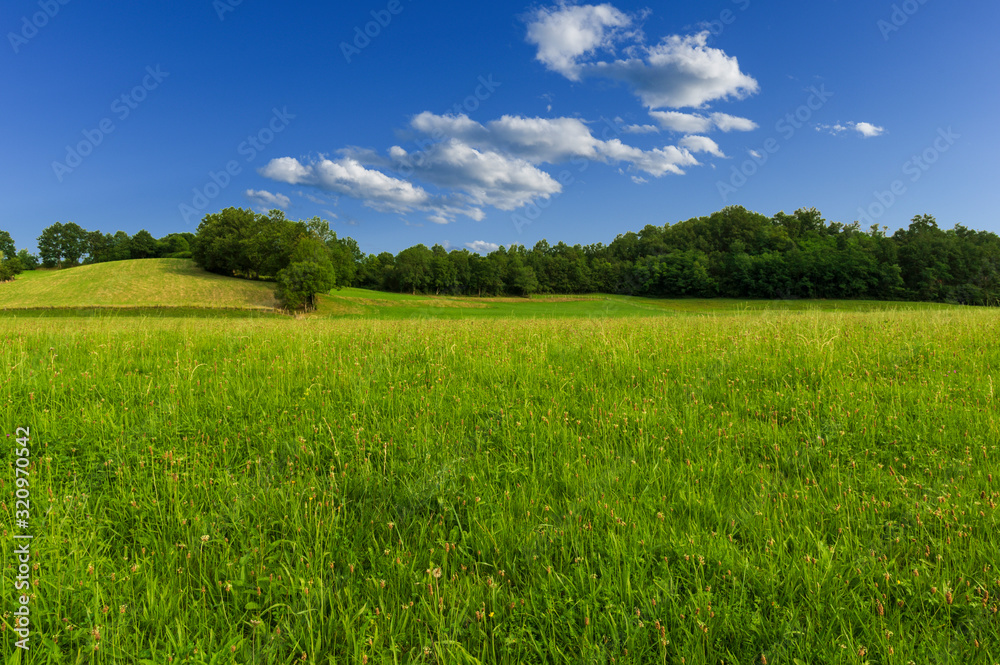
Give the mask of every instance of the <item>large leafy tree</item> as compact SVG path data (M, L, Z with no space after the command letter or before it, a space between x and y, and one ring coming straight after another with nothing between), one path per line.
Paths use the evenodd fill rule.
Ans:
M394 282L399 291L414 293L429 291L433 281L432 261L433 253L422 243L402 251L395 257Z
M206 215L197 229L196 240L192 249L192 256L196 263L209 272L230 276L245 273L249 267L244 248L245 241L253 235L253 228L259 217L252 210L229 207L218 213Z
M144 229L136 233L131 239L131 257L135 259L158 258L159 254L159 248L156 239L147 231Z
M247 209L227 208L219 213L206 215L199 226L192 248L192 258L207 271L229 276L236 276L254 279L265 277L275 277L277 273L289 264L289 259L298 238L308 233L305 223L288 221L280 210L272 210L267 216Z
M58 222L44 229L38 240L38 248L43 264L47 267L55 267L60 268L75 265L87 251L87 232L78 225L72 222L64 224Z

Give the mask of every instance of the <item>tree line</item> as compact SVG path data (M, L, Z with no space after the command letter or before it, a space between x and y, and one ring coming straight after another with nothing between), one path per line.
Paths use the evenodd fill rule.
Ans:
M72 222L64 223L56 222L43 230L37 241L38 255L31 254L25 249L16 251L9 233L0 230L0 250L5 258L16 257L21 270L32 270L40 266L46 268L64 268L79 265L124 260L150 258L191 258L191 244L195 238L195 233L171 233L159 239L154 238L147 230L141 230L132 236L120 230L113 234L87 230Z
M664 226L647 225L640 231L618 235L610 244L572 245L539 241L530 250L518 244L480 256L467 250L447 250L440 245L411 247L397 254L365 255L358 269L355 285L376 289L412 293L504 295L603 293L656 297L673 297L781 299L790 298L914 300L980 305L1000 304L1000 237L993 233L973 231L959 225L945 232L930 215L915 216L908 227L889 235L875 225L866 233L856 224L828 223L815 208L769 217L738 207L728 207L714 214Z
M210 272L236 277L276 281L279 298L289 307L311 307L316 295L337 287L352 286L407 293L489 296L508 295L602 293L657 297L798 298L916 300L978 305L1000 305L1000 238L994 233L970 230L958 224L951 230L940 229L933 216L921 215L891 235L875 224L866 232L857 224L828 223L815 208L767 216L734 205L706 216L618 235L610 244L572 245L539 241L530 249L517 244L484 254L420 244L397 253L364 254L352 238L338 238L323 219L292 221L275 209L266 215L233 207L204 217L196 234L171 234L157 241L144 230L133 236L84 231L74 224L57 224L44 230L38 244L43 266L56 267L124 258L188 257Z

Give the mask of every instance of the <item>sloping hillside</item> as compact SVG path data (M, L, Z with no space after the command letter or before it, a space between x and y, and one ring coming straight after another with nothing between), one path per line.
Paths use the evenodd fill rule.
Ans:
M273 284L229 278L207 273L187 259L145 259L88 265L57 271L27 271L12 282L0 284L0 309L71 308L107 307L112 308L135 308L158 307L272 310L276 305Z

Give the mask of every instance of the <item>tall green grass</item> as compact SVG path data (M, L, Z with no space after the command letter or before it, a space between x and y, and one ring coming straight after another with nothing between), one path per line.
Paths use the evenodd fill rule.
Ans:
M1000 663L998 487L1000 320L994 311L954 309L936 312L794 313L631 319L396 321L126 319L0 320L5 432L29 425L32 432L33 638L27 662L38 663L879 663ZM14 583L13 464L5 456L2 565L5 589ZM17 663L10 612L3 616L0 656Z

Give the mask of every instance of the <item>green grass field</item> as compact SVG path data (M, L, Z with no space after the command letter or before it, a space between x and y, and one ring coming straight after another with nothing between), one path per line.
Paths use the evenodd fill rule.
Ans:
M996 310L840 303L841 311L765 309L764 304L711 303L711 317L643 300L651 316L599 316L599 310L513 316L434 318L427 311L485 308L427 304L428 298L344 291L356 313L253 317L0 315L4 431L10 434L3 473L2 560L6 604L0 627L0 658L10 663L392 663L947 664L1000 662L1000 528L1000 403L1000 317ZM15 648L18 560L16 535L30 535L30 653ZM30 426L29 454L20 467L15 432ZM29 511L27 528L15 523L17 509ZM531 301L532 312L563 304Z

